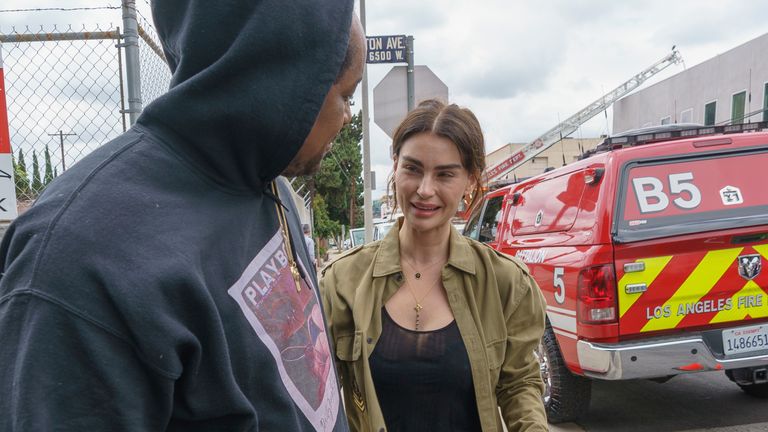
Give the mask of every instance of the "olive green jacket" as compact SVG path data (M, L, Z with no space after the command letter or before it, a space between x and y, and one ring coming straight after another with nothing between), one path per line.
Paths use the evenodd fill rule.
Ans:
M548 431L542 400L542 385L539 366L534 354L545 327L545 303L540 291L524 264L485 245L462 236L452 228L448 261L442 270L442 278L449 302L468 353L481 425L484 432L502 432L498 406L509 431ZM368 359L375 347L382 330L381 308L404 282L400 265L398 229L391 229L384 239L352 250L325 268L320 284L330 335L333 342L351 431L382 432L386 429L373 384Z

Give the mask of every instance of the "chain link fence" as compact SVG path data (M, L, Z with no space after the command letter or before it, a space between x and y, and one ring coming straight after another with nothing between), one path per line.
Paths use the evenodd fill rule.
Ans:
M131 67L139 69L139 106L145 106L167 90L171 76L151 22L138 13L136 18L138 30L138 65L127 64L124 32L118 27L104 29L96 25L90 28L14 27L0 31L10 138L13 153L17 198L20 212L31 203L50 181L92 151L120 134L130 126L128 88L126 77Z
M164 54L158 40L159 40L150 21L139 13L138 18L139 44L141 90L143 106L145 106L158 97L167 91L170 82L171 76Z

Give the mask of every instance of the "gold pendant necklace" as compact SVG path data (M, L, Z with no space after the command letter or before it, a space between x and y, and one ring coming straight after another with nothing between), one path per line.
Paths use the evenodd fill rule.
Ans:
M296 263L293 257L293 253L289 233L289 228L282 204L280 202L275 202L276 207L277 209L278 217L284 242L286 246L290 270L295 283L297 292L301 292L301 276ZM274 195L277 199L279 201L279 196L277 187L275 181L271 181L271 188Z
M430 287L424 295L419 300L406 277L406 285L409 291L415 302L415 306L413 308L415 312L415 330L418 331L420 323L420 313L423 308L422 304L421 304L424 300L436 286L440 283L443 278L439 274L437 279Z

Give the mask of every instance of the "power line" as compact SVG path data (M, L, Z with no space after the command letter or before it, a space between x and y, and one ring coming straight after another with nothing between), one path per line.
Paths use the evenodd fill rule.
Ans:
M329 153L332 157L341 172L347 180L348 182L351 181L347 173L345 168L343 167L342 166L336 155L333 152L333 148Z

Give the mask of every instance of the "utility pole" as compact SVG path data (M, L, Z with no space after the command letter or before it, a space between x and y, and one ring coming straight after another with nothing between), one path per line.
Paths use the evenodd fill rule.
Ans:
M62 165L62 172L66 170L65 162L64 143L64 137L67 136L75 136L78 134L74 133L67 133L65 134L61 129L58 133L48 134L48 136L59 136L60 140L61 161Z
M138 26L135 0L122 0L122 9L124 30L123 41L120 45L125 48L126 64L126 84L128 96L128 109L130 124L134 125L143 108L142 103L140 73L139 43Z
M362 80L362 99L363 105L362 109L363 149L363 173L364 195L364 223L365 243L369 242L373 240L373 221L372 206L373 208L371 185L371 168L370 147L368 86L367 69L367 61L365 61ZM366 28L366 21L365 0L359 0L360 6L360 18L364 33L367 35ZM350 223L350 228L354 226L351 218Z
M415 108L415 80L414 71L415 67L414 62L414 40L413 36L408 36L406 42L407 64L407 108L409 112Z

